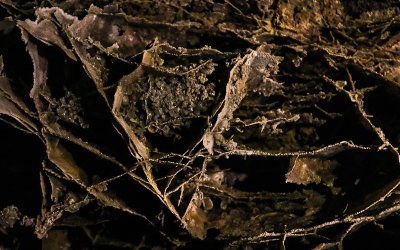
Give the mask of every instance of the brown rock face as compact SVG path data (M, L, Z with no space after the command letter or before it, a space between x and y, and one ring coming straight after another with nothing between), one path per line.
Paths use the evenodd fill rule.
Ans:
M276 1L235 0L91 1L18 1L0 0L0 186L0 249L45 249L160 248L203 248L320 249L365 248L373 246L369 239L379 242L379 250L399 243L398 231L392 225L399 220L400 148L400 66L399 1L352 0Z

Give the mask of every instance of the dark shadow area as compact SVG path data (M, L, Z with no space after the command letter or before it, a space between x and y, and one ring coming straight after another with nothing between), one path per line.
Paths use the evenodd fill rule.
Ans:
M400 241L400 235L399 226L400 220L398 216L391 216L381 221L377 221L378 224L370 223L347 236L344 240L343 245L344 249L369 249L373 250L384 249L397 249Z
M39 182L39 172L41 168L41 162L44 156L45 148L39 139L33 135L29 135L18 130L0 121L0 140L2 144L0 159L1 172L0 177L0 209L4 208L5 206L14 205L18 207L21 213L30 216L34 216L40 211L41 201L41 190Z
M0 122L0 139L2 146L0 152L0 165L1 169L0 180L0 210L11 205L15 205L23 217L24 215L35 218L40 212L41 204L41 191L39 179L39 172L41 168L41 162L45 152L45 148L39 139L33 135L26 134L14 128L7 124ZM34 233L34 228L21 226L17 222L14 228L7 230L8 234L0 233L0 240L1 246L13 249L25 249L40 248L40 242Z
M372 11L381 10L386 9L390 7L393 7L393 5L399 4L398 1L394 0L340 0L343 4L345 12L346 13L354 18L358 17L365 12Z

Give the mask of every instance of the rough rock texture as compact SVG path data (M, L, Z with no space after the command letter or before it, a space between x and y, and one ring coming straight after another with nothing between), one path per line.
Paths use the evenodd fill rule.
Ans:
M0 160L0 249L42 248L47 249L129 249L165 248L190 249L194 247L226 249L256 248L265 249L347 249L398 245L400 164L400 116L396 109L400 104L400 6L398 1L355 0L273 1L238 0L88 1L20 1L0 0L0 142L2 146Z

